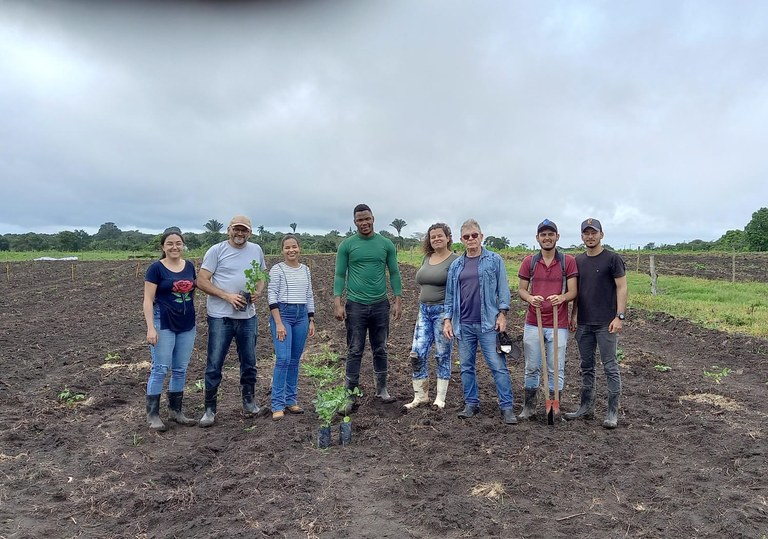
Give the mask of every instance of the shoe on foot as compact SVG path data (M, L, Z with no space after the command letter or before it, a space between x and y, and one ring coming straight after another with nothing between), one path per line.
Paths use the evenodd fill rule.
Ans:
M303 414L304 410L301 406L294 404L295 405L290 405L286 407L286 411L291 414Z
M502 415L504 419L504 423L510 425L518 424L517 418L514 413L514 409L507 409L502 411Z
M283 419L284 415L284 411L280 410L278 411L274 411L272 414L272 419L273 421L277 421Z
M459 418L464 419L470 418L478 414L480 410L478 406L465 405L464 409L457 414Z

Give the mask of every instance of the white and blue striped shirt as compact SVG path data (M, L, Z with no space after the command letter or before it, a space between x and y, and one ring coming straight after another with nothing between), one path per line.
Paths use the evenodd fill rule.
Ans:
M276 308L278 303L299 304L306 304L308 315L314 315L315 305L310 272L308 266L301 264L295 268L290 266L283 262L279 262L270 269L269 276L270 280L267 291L267 297L270 309Z

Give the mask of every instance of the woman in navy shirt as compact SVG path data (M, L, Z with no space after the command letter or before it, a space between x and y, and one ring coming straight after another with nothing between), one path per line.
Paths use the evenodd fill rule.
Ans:
M162 431L166 428L159 415L160 399L167 371L172 371L168 388L169 420L184 425L195 425L196 420L185 417L182 411L183 391L186 380L186 374L196 337L194 298L196 272L193 264L183 259L184 239L178 227L171 227L164 232L161 238L162 257L147 268L144 290L143 310L147 328L147 341L150 346L152 364L147 386L147 419L150 429Z

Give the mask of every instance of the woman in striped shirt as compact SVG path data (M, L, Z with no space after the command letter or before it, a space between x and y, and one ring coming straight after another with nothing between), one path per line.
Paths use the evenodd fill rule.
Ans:
M307 337L315 334L314 314L315 308L309 267L299 262L300 249L298 239L294 234L286 234L282 240L282 251L284 260L274 265L269 272L268 301L271 314L270 325L276 357L272 383L271 407L273 420L281 420L285 413L300 414L305 411L297 404L297 389L299 370L299 362L304 349Z

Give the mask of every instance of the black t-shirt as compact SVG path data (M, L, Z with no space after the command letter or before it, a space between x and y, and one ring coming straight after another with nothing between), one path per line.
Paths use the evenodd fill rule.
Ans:
M588 256L585 252L576 256L576 260L578 268L578 295L577 300L578 310L577 321L579 325L608 325L615 317L617 313L617 296L615 279L626 275L625 264L621 256L605 248L601 253L595 256Z

